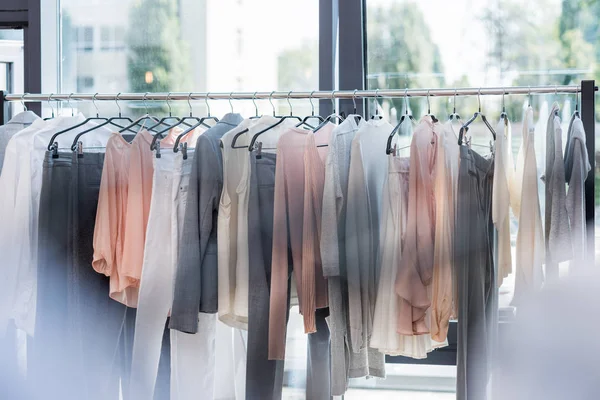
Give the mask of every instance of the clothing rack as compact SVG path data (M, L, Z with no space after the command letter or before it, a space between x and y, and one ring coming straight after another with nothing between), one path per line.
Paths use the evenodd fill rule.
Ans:
M509 95L558 94L577 94L577 105L586 133L586 145L591 169L586 180L585 191L588 262L594 262L595 250L595 203L595 93L598 89L594 80L582 80L580 85L511 86L505 87L437 88L357 90L309 91L233 92L188 92L152 93L117 93L113 94L99 93L91 94L67 93L32 94L28 93L18 94L9 94L0 90L0 125L5 124L9 102L14 101L28 102L51 101L156 101L231 100L316 99L325 100L348 99L420 97L435 97Z

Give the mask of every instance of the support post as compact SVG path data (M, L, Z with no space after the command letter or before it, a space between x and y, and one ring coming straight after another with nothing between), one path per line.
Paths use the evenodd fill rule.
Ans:
M594 80L583 80L581 83L581 117L586 135L586 144L589 161L591 168L585 182L585 195L586 217L587 239L587 258L589 263L595 264L595 93L597 89Z

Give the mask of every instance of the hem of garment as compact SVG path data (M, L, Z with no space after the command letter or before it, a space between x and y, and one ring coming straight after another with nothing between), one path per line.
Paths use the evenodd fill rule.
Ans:
M195 334L199 332L198 326L198 322L197 317L190 316L186 317L187 316L175 317L171 316L169 324L169 329L178 331L183 333L190 334ZM195 323L186 322L191 320Z
M248 321L243 319L243 318L230 313L224 314L218 314L218 319L223 323L233 328L245 330L248 331Z

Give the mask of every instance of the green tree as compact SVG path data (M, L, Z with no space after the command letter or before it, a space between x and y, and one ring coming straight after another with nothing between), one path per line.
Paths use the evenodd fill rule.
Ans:
M437 46L433 41L423 14L415 2L394 2L389 6L370 6L367 11L368 43L368 88L395 88L440 87L444 85L443 67L439 50ZM410 99L409 102L413 115L418 116L424 113L425 103L420 99ZM398 115L404 111L404 98L389 99L391 109L395 108Z
M187 46L181 37L178 14L178 0L141 0L134 3L130 12L129 32L127 37L128 49L128 74L130 90L134 92L157 92L184 91L189 85L190 70ZM153 106L150 102L148 106ZM163 104L161 108L166 108Z

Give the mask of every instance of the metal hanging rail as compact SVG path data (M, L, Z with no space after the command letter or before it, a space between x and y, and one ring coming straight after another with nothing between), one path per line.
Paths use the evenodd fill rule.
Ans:
M335 91L283 91L261 92L182 92L160 93L118 93L113 94L101 93L40 94L4 94L4 101L67 101L71 100L88 101L140 101L144 100L155 101L163 101L202 100L206 99L215 100L305 99L346 99L377 98L423 97L427 96L438 97L464 96L511 95L548 94L572 94L581 92L581 85L551 85L547 86L527 86L452 88L410 89L345 90Z

